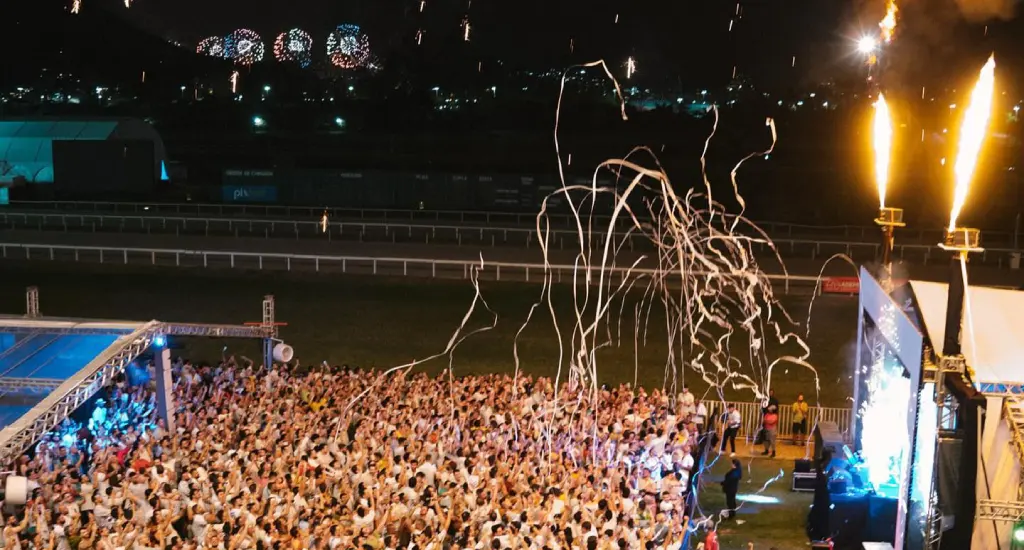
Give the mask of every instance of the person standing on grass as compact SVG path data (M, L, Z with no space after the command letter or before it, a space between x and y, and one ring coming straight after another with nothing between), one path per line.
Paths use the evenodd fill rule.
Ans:
M734 404L729 404L725 422L725 429L720 450L721 452L725 452L727 443L731 445L731 457L735 457L735 441L741 425L741 416Z
M767 414L769 408L773 407L777 410L780 404L778 400L775 396L775 392L774 389L769 390L768 399L764 405L762 411L763 414Z
M765 451L762 454L766 456L770 455L771 459L776 457L776 444L778 428L778 416L776 406L770 406L764 416L763 422Z
M797 399L792 406L793 416L793 443L797 445L802 444L801 437L806 438L808 434L808 425L809 406L804 400L803 394L799 394Z
M723 490L726 498L726 507L725 514L728 519L732 519L735 515L737 507L737 503L736 498L740 481L742 478L742 468L739 459L732 459L732 467L725 477L722 483Z

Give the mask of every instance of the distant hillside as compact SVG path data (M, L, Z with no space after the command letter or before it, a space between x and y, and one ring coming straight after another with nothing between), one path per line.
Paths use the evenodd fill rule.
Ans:
M0 2L0 51L4 52L0 75L4 83L9 84L25 78L37 79L44 68L48 74L71 73L77 78L115 83L138 82L144 70L148 82L182 82L228 66L224 61L198 56L193 50L176 46L160 38L140 30L110 11L96 4L108 0L84 0L84 9L78 14L70 14L70 0L9 0Z

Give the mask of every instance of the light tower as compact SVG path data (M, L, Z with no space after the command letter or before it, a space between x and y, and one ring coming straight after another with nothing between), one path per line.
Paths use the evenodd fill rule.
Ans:
M940 248L953 253L949 265L947 303L941 356L938 366L929 373L934 382L934 400L937 412L934 455L936 462L943 462L943 454L939 451L942 440L960 439L962 445L960 463L947 464L946 468L957 470L959 494L942 494L939 479L940 472L945 468L938 464L933 470L925 531L925 549L932 550L940 547L941 542L948 542L943 546L960 547L965 543L969 546L976 506L973 496L977 475L977 461L971 459L977 455L978 420L980 395L973 385L973 373L968 365L962 349L963 318L967 298L966 265L970 254L983 251L980 245L980 230L972 228L955 228L948 230ZM953 508L956 520L952 528L944 529L942 524L943 508Z
M879 217L875 219L875 223L880 226L882 238L881 265L880 282L887 286L886 291L892 291L892 256L894 248L895 229L906 225L903 221L903 210L899 208L889 207L881 207L879 211Z

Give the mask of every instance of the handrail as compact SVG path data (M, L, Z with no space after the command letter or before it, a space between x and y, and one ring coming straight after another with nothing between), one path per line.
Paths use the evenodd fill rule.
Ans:
M94 212L103 207L112 208L116 211L126 208L141 212L150 209L162 209L173 208L178 212L211 210L221 212L227 211L246 212L281 212L287 214L292 211L323 212L324 206L300 205L211 203L118 202L104 201L11 201L10 205L58 211L64 208L91 208ZM529 213L459 210L425 210L386 208L349 208L336 206L328 208L334 213L345 212L358 213L360 218L373 217L386 219L391 216L404 219L429 218L439 221L447 218L458 217L462 219L485 219L489 224L492 219L512 219L533 222L536 218L536 213ZM862 235L878 233L877 227L854 225L815 225L765 221L754 221L757 225L771 232L806 230L818 232L841 231L848 232L852 230ZM998 237L1012 241L1015 236L1013 232L994 230L982 230L988 240ZM940 240L944 232L941 228L909 229L922 235L926 233L935 235L936 241ZM553 218L565 218L566 223L572 219L571 214L548 213ZM595 214L596 218L607 219L611 217Z
M834 422L847 443L851 443L849 439L852 433L851 429L853 420L852 409L836 407L820 407L809 403L806 421L809 433L817 422ZM758 402L729 402L735 406L741 417L739 436L750 438L756 435L761 426L762 412L762 404ZM777 408L778 420L777 435L785 440L793 437L793 410L792 405L782 404ZM717 401L708 407L710 415L719 415L725 412L724 405Z

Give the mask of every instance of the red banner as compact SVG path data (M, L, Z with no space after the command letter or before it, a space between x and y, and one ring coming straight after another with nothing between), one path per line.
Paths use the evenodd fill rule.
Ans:
M822 293L829 293L854 294L859 293L859 279L856 277L827 277L822 280Z

